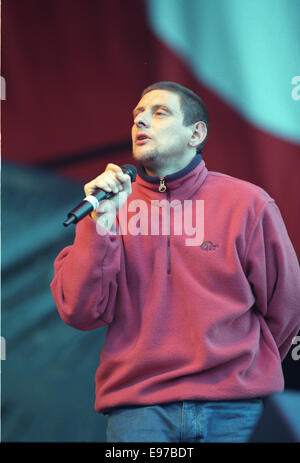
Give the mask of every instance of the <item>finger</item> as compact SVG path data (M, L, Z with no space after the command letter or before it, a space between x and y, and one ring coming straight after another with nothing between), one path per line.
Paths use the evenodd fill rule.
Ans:
M90 195L91 193L92 195L95 190L96 190L97 186L95 186L94 181L92 181L90 182L85 185L84 186L84 191L86 196Z
M103 190L107 192L112 192L112 185L110 185L110 179L108 179L104 180L102 176L100 176L95 179L87 184L84 188L85 192L87 195L94 194L97 189L99 189Z
M124 173L121 169L121 171L117 173L117 177L119 181L123 184L126 183L131 182L131 179L129 175L128 174L124 174Z
M107 174L102 174L101 176L96 179L95 180L95 188L99 188L107 192L112 192L116 193L118 190L114 178L110 176Z
M106 170L110 175L114 174L116 179L120 182L122 183L126 181L131 180L129 176L123 172L122 168L114 164L111 164L111 163L107 165Z
M109 163L104 171L112 175L114 174L116 179L122 184L126 183L128 185L131 181L131 177L123 172L122 168L117 165L110 163Z
M84 189L86 196L94 193L97 188L99 188L107 192L112 192L116 194L124 189L129 190L129 187L131 180L128 174L124 174L121 168L115 164L109 163L106 167L105 171L93 180L85 185Z
M110 163L106 166L105 172L113 172L116 176L118 173L122 174L123 172L121 168L117 165Z
M114 173L116 172L108 171L107 173L110 184L112 187L114 193L118 193L118 192L123 190L123 186L122 182L118 179L118 174Z

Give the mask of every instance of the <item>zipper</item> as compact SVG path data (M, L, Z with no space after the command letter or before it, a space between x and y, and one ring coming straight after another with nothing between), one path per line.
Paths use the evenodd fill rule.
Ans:
M164 177L160 177L160 182L159 189L158 187L159 192L165 192L167 188L165 184L165 179Z
M167 237L167 274L171 274L170 252L170 251L170 231ZM169 190L168 190L166 185L165 184L165 179L164 177L160 177L160 184L158 190L162 193L167 192L167 199L169 202L170 195ZM169 221L170 219L170 214L169 216Z

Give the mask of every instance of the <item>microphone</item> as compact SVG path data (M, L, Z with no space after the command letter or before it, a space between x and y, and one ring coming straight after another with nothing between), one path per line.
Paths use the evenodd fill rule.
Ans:
M89 214L98 207L100 201L105 199L109 199L116 194L111 192L106 192L98 188L92 194L85 197L79 205L73 209L68 213L67 218L62 224L66 227L73 223L75 224L83 218ZM131 178L131 182L135 182L137 172L137 168L135 166L128 164L124 164L121 168L124 174L128 174Z

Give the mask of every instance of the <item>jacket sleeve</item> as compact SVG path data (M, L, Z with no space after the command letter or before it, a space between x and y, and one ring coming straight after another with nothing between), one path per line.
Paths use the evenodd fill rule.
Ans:
M274 201L269 201L258 218L251 236L246 253L244 262L246 275L251 285L256 301L256 308L263 316L277 345L282 361L292 345L292 340L297 334L300 327L300 273L298 260L279 210Z
M106 231L100 234L98 227L91 217L87 217L76 225L74 244L61 250L54 263L54 277L50 286L59 314L65 323L78 329L89 330L111 323L114 316L115 301L117 290L117 278L120 267L120 257L121 249L120 236Z

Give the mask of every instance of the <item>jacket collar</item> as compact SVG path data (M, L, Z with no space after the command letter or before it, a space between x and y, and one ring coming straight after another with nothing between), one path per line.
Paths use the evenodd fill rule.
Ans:
M196 154L189 164L184 168L174 173L164 176L165 182L170 182L177 179L181 178L190 172L202 161L202 157L200 154ZM146 181L150 183L160 183L160 177L158 176L151 176L147 174L144 168L140 163L137 168L138 172L138 175Z
M177 198L188 199L200 188L206 177L208 172L205 166L205 163L200 154L196 154L192 160L185 168L164 177L164 182L167 188L172 194L175 193ZM148 190L157 191L160 196L158 189L160 182L160 177L156 176L149 176L145 171L142 165L137 166L138 174L136 178L136 184L142 187L145 193L145 189ZM170 191L175 190L177 191Z

